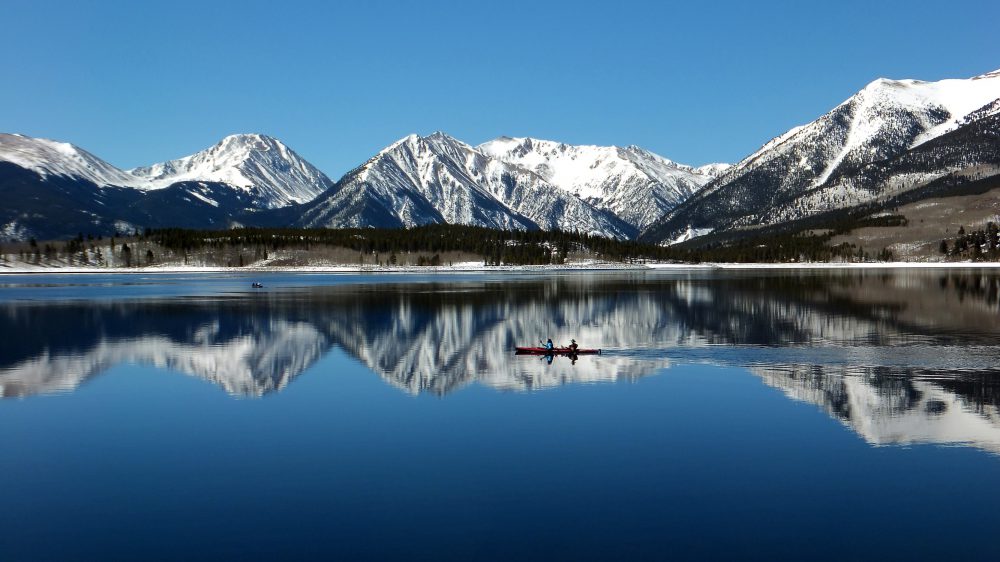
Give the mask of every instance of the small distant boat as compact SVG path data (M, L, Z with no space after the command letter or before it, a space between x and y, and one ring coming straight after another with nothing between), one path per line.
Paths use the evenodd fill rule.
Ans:
M515 354L520 355L580 355L601 354L601 349L589 349L579 348L575 350L568 347L558 347L550 349L543 347L515 347Z
M252 288L263 288L263 284L259 282L253 282L252 284Z

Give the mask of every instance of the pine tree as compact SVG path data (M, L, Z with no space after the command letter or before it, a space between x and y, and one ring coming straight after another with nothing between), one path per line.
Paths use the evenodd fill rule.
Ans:
M126 267L132 267L132 251L127 243L123 243L121 250L121 255Z

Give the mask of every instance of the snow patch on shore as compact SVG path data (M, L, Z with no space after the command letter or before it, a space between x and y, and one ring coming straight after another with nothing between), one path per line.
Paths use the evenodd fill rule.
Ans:
M286 272L293 273L393 273L451 273L458 272L481 273L510 272L620 271L665 270L711 270L715 269L738 270L767 269L775 270L870 269L927 268L932 269L1000 269L1000 262L921 262L809 263L708 263L652 262L632 264L590 260L561 265L520 265L486 266L480 261L463 262L442 266L388 266L332 264L320 264L305 266L278 266L256 265L237 267L202 266L192 265L157 265L129 268L89 266L59 266L18 263L0 263L0 274L64 274L97 273L101 274L214 273Z

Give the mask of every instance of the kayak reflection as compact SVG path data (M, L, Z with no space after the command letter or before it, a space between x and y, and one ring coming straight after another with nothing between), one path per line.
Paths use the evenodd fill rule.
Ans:
M579 359L580 355L597 355L601 354L601 349L584 349L576 347L563 347L559 348L537 347L515 347L515 355L520 356L536 356L545 359L547 365L551 365L556 356L565 357L571 361L571 365L575 365ZM575 346L575 339L573 343Z

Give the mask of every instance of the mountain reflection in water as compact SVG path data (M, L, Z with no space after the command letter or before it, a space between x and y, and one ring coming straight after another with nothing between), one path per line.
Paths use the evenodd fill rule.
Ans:
M391 384L410 393L446 394L474 382L501 390L529 390L566 384L633 379L692 362L743 367L792 398L816 404L873 444L966 443L1000 453L998 298L1000 276L992 272L951 270L648 273L482 278L447 282L346 284L197 298L2 302L0 324L5 341L0 349L0 396L15 397L70 390L120 363L146 364L194 375L219 385L232 395L257 396L281 390L333 348L343 349ZM550 337L559 345L575 338L582 346L604 348L602 356L582 356L576 361L513 356L513 348Z

